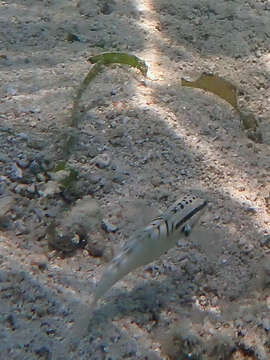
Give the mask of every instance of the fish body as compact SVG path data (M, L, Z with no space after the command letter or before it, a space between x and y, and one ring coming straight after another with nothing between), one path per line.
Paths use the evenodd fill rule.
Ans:
M154 219L144 228L136 232L118 252L105 270L95 290L93 305L118 281L130 272L141 266L145 265L157 259L163 254L171 248L176 245L177 241L182 237L188 236L198 221L207 205L207 201L201 197L191 192L189 192L180 199L175 202L169 209L158 217Z

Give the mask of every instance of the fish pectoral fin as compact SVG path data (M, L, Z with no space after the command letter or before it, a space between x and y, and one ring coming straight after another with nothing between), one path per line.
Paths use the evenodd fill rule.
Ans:
M190 235L191 231L191 226L188 224L187 224L182 228L181 232L182 231L186 237Z

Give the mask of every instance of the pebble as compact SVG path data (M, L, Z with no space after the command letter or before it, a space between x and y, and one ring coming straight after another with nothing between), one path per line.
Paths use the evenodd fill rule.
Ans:
M28 141L28 135L22 132L23 133L18 133L17 136L20 140Z
M121 185L125 184L125 179L123 174L117 171L114 175L112 179L113 181L114 182Z
M123 147L127 144L126 143L124 138L116 137L114 138L113 138L109 140L110 142L113 146L118 146Z
M51 357L51 353L49 349L45 346L43 346L40 348L35 350L35 353L41 358L45 360L49 360Z
M86 249L89 253L91 256L96 257L102 257L104 253L104 248L97 246L99 245L88 243L86 247Z
M111 232L113 233L117 231L118 229L118 227L116 225L112 224L108 221L104 219L103 218L101 225L104 230L108 233L112 233Z
M40 164L39 164L37 160L33 160L30 164L29 166L31 173L35 175L38 174L41 170Z
M267 234L263 236L264 237L260 239L260 245L261 247L265 247L270 248L270 235Z
M183 170L180 170L180 174L183 176L187 176L187 171L185 169L181 169Z
M8 86L6 90L7 94L13 96L15 96L17 92L15 89L10 86Z
M266 299L266 306L269 311L270 309L270 297L269 295Z
M8 229L10 227L11 223L8 216L0 216L0 230L4 231Z
M18 161L17 159L17 164L20 168L24 169L28 167L30 163L29 160L26 155L22 154L20 154Z
M41 198L42 197L52 196L61 192L61 190L58 183L55 181L49 181L46 183L42 183L38 184L37 191L37 192Z
M159 186L164 182L161 178L157 177L153 177L151 180L151 182L154 187L158 187Z
M46 182L47 180L47 178L45 174L43 173L39 173L37 174L36 175L36 180L39 182Z
M251 314L246 314L243 318L244 321L248 323L250 323L254 321L255 320L253 315Z
M243 321L238 319L239 320L235 320L235 325L238 329L239 328L243 327L244 324Z
M48 267L48 261L45 255L37 254L33 255L35 256L29 256L29 260L32 266L37 268L41 271L43 271L47 269Z
M88 156L92 158L96 157L97 156L99 152L98 149L96 145L89 145L88 148Z
M245 211L248 213L252 214L256 214L257 210L255 207L249 206L251 207L247 207Z
M7 154L1 153L0 154L0 162L5 163L7 163L9 160L9 158Z
M123 356L126 357L132 357L134 356L135 358L137 351L137 343L134 341L129 341L131 342L127 342L125 352Z
M36 138L38 139L30 138L27 143L29 145L27 146L36 150L41 150L47 146L49 145L44 141L40 139Z
M111 157L108 153L105 153L101 154L95 157L95 164L101 169L105 168L109 166L111 162Z
M14 224L16 229L16 233L14 234L18 235L22 235L29 234L30 230L26 227L22 221L15 221Z
M104 179L106 178L102 179L101 178L100 185L100 186L105 194L107 194L112 190L113 186L112 181L109 179Z
M88 181L92 184L97 184L101 179L101 178L98 174L92 173L90 173L88 177Z
M21 168L15 163L10 166L6 168L6 174L9 178L11 181L15 181L20 180L23 178L23 172Z
M29 196L30 194L34 194L36 193L36 189L34 184L30 185L24 184L19 184L14 188L14 192L23 196Z
M270 330L270 322L269 318L266 318L262 319L262 325L265 330L268 331Z
M1 196L0 199L0 217L4 216L8 211L10 211L14 203L14 200L12 196Z
M6 320L5 318L6 322L10 328L14 331L17 328L16 323L16 322L15 318L13 314L9 314L6 318Z
M145 359L150 360L159 360L160 358L160 356L154 352L152 351L150 352L148 352L147 357L146 355Z
M248 243L244 244L244 245L242 249L242 252L247 255L248 254L252 253L252 252L254 248L253 244Z

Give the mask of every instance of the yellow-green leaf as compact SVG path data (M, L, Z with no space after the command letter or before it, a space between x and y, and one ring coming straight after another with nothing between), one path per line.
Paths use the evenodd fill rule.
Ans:
M87 60L93 64L102 61L104 65L112 64L115 63L122 64L126 64L139 69L145 77L147 73L147 66L145 62L139 58L134 55L127 54L125 53L120 53L113 52L109 53L105 53L91 57Z
M212 93L218 96L226 101L230 104L238 111L237 98L237 88L230 82L216 75L203 73L197 80L193 81L189 81L183 78L181 80L181 85L184 86L203 89L204 90Z

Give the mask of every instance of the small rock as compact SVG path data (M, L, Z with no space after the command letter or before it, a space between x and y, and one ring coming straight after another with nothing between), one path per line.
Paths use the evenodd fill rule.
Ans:
M8 56L5 54L0 54L0 59L8 60Z
M37 192L40 196L41 197L53 196L54 194L61 193L61 189L59 185L56 181L49 181L46 183L42 183L38 184L37 191Z
M238 328L240 328L244 326L244 325L243 321L238 319L239 320L235 320L235 326Z
M113 186L112 181L109 179L101 179L100 184L100 186L105 194L107 194L112 190Z
M17 136L20 140L24 140L27 141L28 139L28 135L24 133L18 133Z
M0 216L0 230L4 231L8 229L9 228L11 224L10 220L8 216Z
M29 258L30 264L34 267L38 268L41 271L43 271L47 269L48 265L48 261L46 256L41 254L30 255Z
M111 162L111 157L108 153L105 153L101 154L95 157L95 159L94 159L97 166L101 169L105 168L109 166Z
M41 169L40 164L36 161L38 160L34 160L30 163L29 168L32 174L36 175L37 174L41 171Z
M67 32L66 36L66 40L70 42L78 41L78 42L82 41L80 39L77 35L70 32Z
M159 360L160 358L160 356L156 353L152 351L151 352L147 352L147 356L145 358L148 360Z
M16 328L16 323L15 318L13 314L9 314L6 318L6 322L9 327L14 331Z
M0 162L5 163L6 163L10 160L9 159L8 155L1 152L0 153Z
M20 180L23 178L23 172L21 168L15 163L10 166L6 168L6 174L9 178L11 181L15 181Z
M124 138L117 137L113 138L109 140L112 145L115 146L124 147L126 144L125 138Z
M180 174L183 176L187 176L187 171L185 169L181 169L183 170L180 170Z
M51 353L49 349L45 346L42 346L42 347L36 350L35 349L35 353L39 356L39 358L45 359L43 360L47 360L51 359Z
M160 191L160 188L157 195L157 199L160 201L165 200L167 200L170 194L166 189L161 189Z
M112 179L113 181L114 182L118 184L123 185L125 183L125 179L123 174L117 171L114 175Z
M0 195L6 195L10 193L9 188L5 180L7 180L4 177L0 176Z
M19 160L17 160L17 164L20 168L24 169L28 167L30 162L29 161L29 160L26 155L22 154L21 155Z
M104 253L104 248L101 247L96 244L90 243L88 243L86 247L86 249L89 253L91 256L96 257L102 257Z
M270 297L269 295L266 299L266 306L269 311L270 309Z
M101 179L101 178L98 174L92 173L90 175L89 173L88 179L91 184L93 184L93 185L98 183Z
M101 5L100 10L102 14L107 15L111 14L113 12L113 8L114 2L112 1L108 2L103 2Z
M108 134L110 138L117 138L121 137L120 138L124 136L125 134L125 128L123 126L117 127L113 128L112 126L110 130L109 128Z
M24 235L29 234L30 230L20 221L15 221L14 223L16 230L16 235Z
M157 177L153 177L151 180L152 185L155 187L156 187L160 186L163 182L163 180L161 178Z
M44 141L40 139L30 138L27 143L29 147L34 149L37 150L41 150L47 146L49 145Z
M61 230L55 229L50 228L52 229L47 228L47 238L49 247L52 249L60 251L64 253L71 253L75 251L76 249L83 248L85 245L87 240L85 238L85 233L83 228L79 226L77 226L77 229L72 230L69 227L68 231L64 231L68 229L63 229L63 233ZM78 228L79 233L75 232ZM53 223L48 226L53 226Z
M247 207L245 210L246 212L252 214L256 214L257 210L255 207L249 206L251 207Z
M262 325L264 329L268 332L270 329L270 322L269 318L264 318L262 321Z
M255 319L253 315L249 313L250 314L246 314L243 318L243 319L245 322L250 323L254 321Z
M260 239L260 245L261 247L265 247L270 248L270 235L267 234L263 236L264 237Z
M38 173L36 176L36 181L41 183L45 183L47 180L47 178L45 174L43 173Z
M71 211L66 220L71 224L83 224L84 227L89 231L93 229L93 227L99 223L101 219L101 211L98 203L90 196L85 196L85 197L77 201L76 204Z
M14 201L13 197L8 195L9 196L1 196L0 199L0 218L5 215L6 215L6 213L10 211L14 203Z
M15 89L10 86L8 86L6 90L8 95L14 96L14 94L15 96L17 92L16 89Z
M243 186L239 186L238 188L239 192L242 192L246 190L247 189Z
M28 192L28 185L24 184L17 184L19 185L15 186L14 191L13 189L14 193L19 194L23 196L27 196Z
M70 171L68 170L60 170L58 171L57 171L51 174L52 180L56 181L56 182L60 183L62 182L70 176Z
M253 244L247 243L243 246L242 251L243 253L247 255L251 253L252 253L252 252L254 248Z
M112 224L108 221L103 219L102 222L101 227L102 225L102 227L107 233L111 233L111 232L113 233L117 231L118 229L118 227L116 225Z
M99 153L97 145L91 144L93 145L89 145L88 148L88 156L92 158L96 157L98 154Z
M137 350L137 343L134 341L129 341L131 342L127 342L125 350L124 357L132 357L136 356Z

